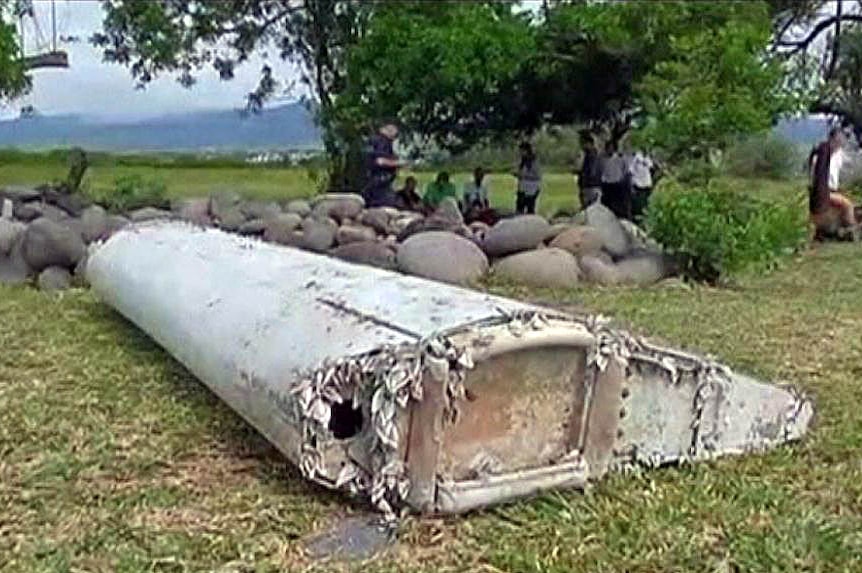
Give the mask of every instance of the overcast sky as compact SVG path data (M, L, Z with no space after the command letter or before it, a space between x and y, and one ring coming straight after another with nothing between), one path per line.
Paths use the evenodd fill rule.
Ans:
M223 109L239 107L243 104L245 95L256 86L263 60L255 57L238 69L234 79L227 82L219 80L217 74L209 69L202 71L195 86L189 90L180 86L173 77L162 77L153 82L144 90L137 90L127 68L114 64L103 63L101 53L87 41L90 35L101 28L102 12L100 3L94 0L56 0L58 35L80 37L80 42L61 45L69 54L70 69L40 69L32 72L33 88L29 95L3 106L1 116L5 118L17 116L22 106L31 105L43 115L70 114L82 114L114 119L129 119L204 109ZM49 40L51 25L49 0L36 0L37 21L45 41ZM296 78L296 71L289 65L277 60L270 63L277 75L288 80ZM35 53L38 35L30 24L25 29L25 50L28 55Z

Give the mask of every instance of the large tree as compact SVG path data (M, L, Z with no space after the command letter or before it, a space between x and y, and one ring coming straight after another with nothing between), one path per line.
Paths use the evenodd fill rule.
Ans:
M5 100L13 99L25 93L30 89L31 81L28 75L17 31L16 24L20 17L25 14L28 8L28 4L13 0L0 0L0 99Z

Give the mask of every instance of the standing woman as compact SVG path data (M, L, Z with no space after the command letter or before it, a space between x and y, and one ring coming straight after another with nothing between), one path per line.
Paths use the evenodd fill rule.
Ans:
M541 173L535 153L531 144L527 142L523 142L520 146L520 161L516 175L518 182L517 186L516 205L516 212L519 214L534 214L537 198L541 190Z

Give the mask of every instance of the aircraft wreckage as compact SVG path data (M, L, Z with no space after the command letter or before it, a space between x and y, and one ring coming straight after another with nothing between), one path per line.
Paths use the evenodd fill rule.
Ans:
M91 251L86 276L99 297L153 338L315 482L364 496L390 518L403 510L441 514L458 513L527 496L551 488L580 488L612 471L707 459L758 450L801 438L813 418L813 404L793 389L762 383L706 358L659 346L608 325L601 317L572 315L490 295L178 222L149 222L122 230Z

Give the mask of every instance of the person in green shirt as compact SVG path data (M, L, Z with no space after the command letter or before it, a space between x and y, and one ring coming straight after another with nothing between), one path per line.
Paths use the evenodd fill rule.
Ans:
M432 212L438 208L440 204L445 198L450 197L457 201L457 191L455 185L450 182L450 178L448 172L440 172L437 176L436 180L428 185L425 193L423 197L423 202L427 210Z

